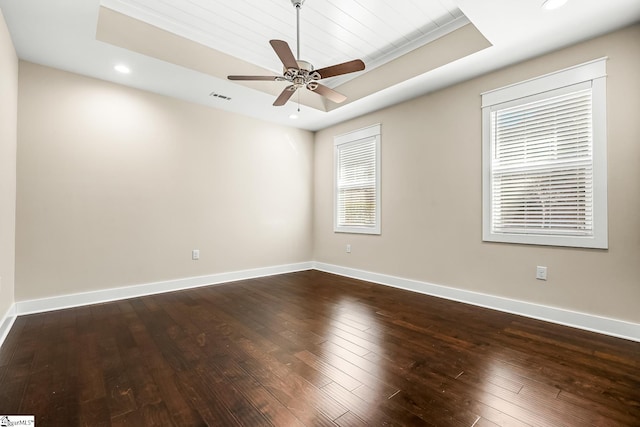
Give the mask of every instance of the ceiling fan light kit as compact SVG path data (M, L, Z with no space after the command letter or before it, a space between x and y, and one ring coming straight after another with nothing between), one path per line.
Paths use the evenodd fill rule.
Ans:
M297 58L293 53L287 42L280 40L270 40L271 45L283 65L283 76L254 76L232 75L228 76L228 80L247 81L284 81L292 83L285 88L274 102L273 106L281 106L286 104L295 91L303 87L322 96L336 103L340 103L346 101L346 96L318 82L318 80L364 70L365 66L364 62L358 59L316 70L311 63L300 59L300 9L305 0L290 0L296 10Z

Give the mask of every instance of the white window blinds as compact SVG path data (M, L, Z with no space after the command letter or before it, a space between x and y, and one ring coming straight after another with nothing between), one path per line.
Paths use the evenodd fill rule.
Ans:
M594 248L608 248L607 212L606 57L488 92L482 93L483 141L483 241Z
M491 112L492 172L492 202L491 225L493 232L503 233L572 235L593 236L593 149L592 126L592 96L591 87L508 108L497 109Z
M379 234L380 203L379 180L379 125L335 138L335 153L336 173L335 182L336 186L335 195L335 231L344 232Z

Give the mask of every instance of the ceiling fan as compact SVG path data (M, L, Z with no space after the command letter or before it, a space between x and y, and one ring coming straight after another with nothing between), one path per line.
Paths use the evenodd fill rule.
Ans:
M346 96L318 82L318 80L364 70L365 66L364 62L358 59L315 70L312 64L300 59L300 9L305 0L290 0L296 9L297 25L297 60L293 54L287 42L280 40L270 40L270 44L284 66L283 76L254 76L232 75L228 76L228 80L261 81L286 81L292 84L285 88L272 105L277 106L283 106L299 88L305 87L309 90L323 96L336 103L340 103L346 101Z

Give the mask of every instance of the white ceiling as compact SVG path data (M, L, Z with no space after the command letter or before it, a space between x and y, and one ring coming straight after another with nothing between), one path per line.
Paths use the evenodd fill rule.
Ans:
M101 2L97 0L0 0L0 5L20 58L25 60L283 124L311 130L316 130L458 82L640 21L640 0L572 0L563 8L552 12L541 9L542 0L365 0L306 0L301 11L301 57L319 68L359 57L365 61L368 71L406 52L471 22L490 43L490 47L432 69L427 69L406 80L358 98L338 108L327 111L302 106L299 120L292 121L289 116L297 107L293 101L283 107L271 107L274 96L258 88L245 86L183 65L178 61L169 62L97 40L96 34ZM267 40L280 39L287 41L295 52L295 10L289 0L250 0L240 1L218 0L101 0L103 6L278 74L280 65ZM112 67L117 63L127 63L133 71L128 75L117 74ZM211 91L232 98L227 100L210 96ZM327 85L336 86L344 81L332 81ZM249 74L238 68L234 74Z

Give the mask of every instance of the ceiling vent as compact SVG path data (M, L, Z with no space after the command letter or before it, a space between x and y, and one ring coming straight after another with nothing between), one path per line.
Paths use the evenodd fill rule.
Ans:
M229 101L233 98L214 92L211 92L209 95L209 96L218 98L224 100Z

